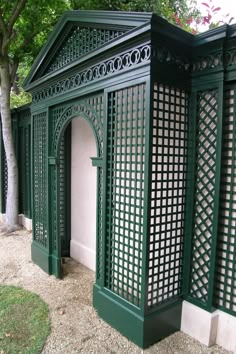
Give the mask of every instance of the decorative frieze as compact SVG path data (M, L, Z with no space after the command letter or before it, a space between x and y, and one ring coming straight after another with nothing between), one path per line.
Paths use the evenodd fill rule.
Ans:
M231 50L227 50L225 54L224 61L226 66L229 66L236 65L236 48L235 48Z
M164 46L157 46L153 48L153 57L159 62L165 64L173 65L177 67L178 69L182 71L187 72L190 70L190 58L187 56L181 55L174 50Z
M193 60L192 66L192 70L191 70L193 73L206 70L216 69L222 67L223 67L223 55L222 51L216 51L218 52L211 53L207 55L200 56L196 56Z
M150 61L151 55L151 49L150 45L145 45L133 49L126 52L120 55L115 56L105 61L101 62L86 69L71 76L66 79L61 80L52 85L33 94L33 103L38 103L43 100L58 96L74 89L78 87L84 86L94 81L97 81L101 79L109 76L126 69L131 68L142 63Z

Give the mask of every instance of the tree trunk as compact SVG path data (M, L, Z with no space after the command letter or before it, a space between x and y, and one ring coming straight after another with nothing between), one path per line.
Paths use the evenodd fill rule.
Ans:
M1 110L2 132L7 164L8 179L7 184L7 188L6 215L6 224L8 228L12 230L16 228L18 224L18 169L14 144L13 137L11 116L10 107L10 101L11 81L10 77L9 64L7 60L0 64L1 90Z

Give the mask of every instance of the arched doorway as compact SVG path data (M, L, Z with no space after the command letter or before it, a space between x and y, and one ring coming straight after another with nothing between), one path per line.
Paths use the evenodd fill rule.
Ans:
M97 156L97 150L96 143L93 132L88 122L83 118L79 117L73 119L71 123L71 196L71 202L70 206L71 212L71 216L70 220L71 224L70 257L78 261L95 272L96 264L96 169L92 165L91 157Z
M91 269L96 271L96 278L100 278L101 266L101 262L102 210L101 206L103 194L103 108L103 95L97 95L70 105L61 113L60 107L55 107L56 115L52 109L51 116L54 117L59 113L56 118L55 123L51 121L55 128L50 150L53 154L49 158L49 165L51 192L50 202L53 207L50 221L52 236L52 273L54 273L59 277L63 277L61 257L72 257Z

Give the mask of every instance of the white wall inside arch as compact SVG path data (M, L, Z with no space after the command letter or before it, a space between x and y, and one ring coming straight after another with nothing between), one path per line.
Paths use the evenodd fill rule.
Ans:
M96 265L96 168L92 166L92 162L90 158L97 156L97 152L95 138L89 123L84 118L76 118L72 120L71 147L71 236L70 253L71 257L78 261L87 267L95 271Z

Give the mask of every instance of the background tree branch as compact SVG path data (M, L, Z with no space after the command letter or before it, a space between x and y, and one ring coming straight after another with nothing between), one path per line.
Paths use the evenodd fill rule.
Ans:
M19 0L19 1L13 9L12 14L9 20L9 24L8 27L9 33L11 33L14 25L19 17L26 4L27 0Z
M2 10L0 7L0 29L3 34L4 35L6 36L8 32L8 30L3 18Z

